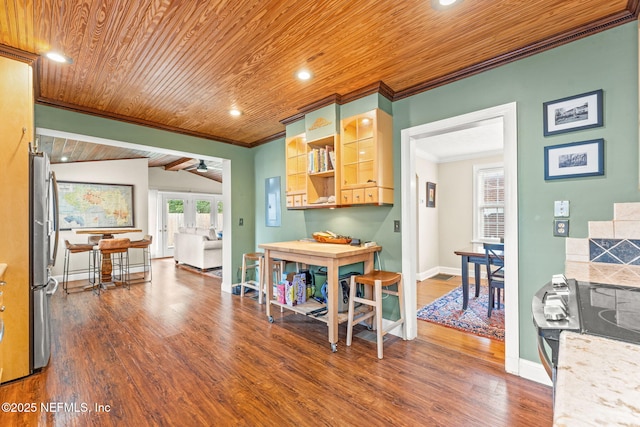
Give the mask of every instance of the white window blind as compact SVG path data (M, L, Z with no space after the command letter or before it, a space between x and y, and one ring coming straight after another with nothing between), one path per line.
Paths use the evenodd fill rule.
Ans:
M474 169L474 188L476 196L474 210L474 240L479 241L498 241L504 238L504 170L502 166L476 166Z

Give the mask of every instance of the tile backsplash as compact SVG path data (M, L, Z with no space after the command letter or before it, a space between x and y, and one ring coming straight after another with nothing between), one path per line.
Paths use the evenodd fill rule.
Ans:
M589 234L587 238L566 238L566 252L565 275L581 280L633 285L640 286L640 203L614 203L614 218L610 221L590 221L588 225Z
M617 264L640 265L640 240L632 239L595 239L589 238L589 262L596 262Z

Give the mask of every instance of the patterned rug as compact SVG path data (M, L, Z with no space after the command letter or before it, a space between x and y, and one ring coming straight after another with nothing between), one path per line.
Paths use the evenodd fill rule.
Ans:
M491 318L487 318L488 302L488 289L485 285L480 287L480 296L475 298L475 286L470 286L470 292L469 305L466 311L462 310L463 295L461 286L456 288L447 294L418 310L417 315L418 319L423 320L497 340L504 341L504 307L503 302L500 309L493 309Z
M216 268L203 270L189 265L183 264L177 264L177 267L194 273L218 278L222 278L222 267Z

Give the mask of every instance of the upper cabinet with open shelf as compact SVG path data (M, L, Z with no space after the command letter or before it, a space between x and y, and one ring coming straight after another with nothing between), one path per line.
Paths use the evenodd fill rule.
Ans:
M331 129L326 124L330 120L314 118L311 126L307 126L307 132L288 137L286 141L286 172L287 186L286 203L288 209L328 208L357 205L393 205L393 163L392 120L390 115L378 108L368 112L343 119L339 130L333 126L335 133L326 132ZM324 134L319 135L317 130L318 123L322 123ZM313 135L315 139L309 140L308 135Z
M341 161L340 165L342 178L340 186L341 192L340 205L377 204L375 205L393 204L393 155L392 132L392 117L382 110L377 109L344 119L341 123Z

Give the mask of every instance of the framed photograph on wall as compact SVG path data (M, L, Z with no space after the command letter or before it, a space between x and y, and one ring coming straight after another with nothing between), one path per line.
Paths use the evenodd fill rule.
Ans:
M603 126L603 92L601 89L594 91L543 103L544 136L548 136L573 131Z
M426 185L426 190L427 194L426 201L426 206L435 208L436 198L436 184L432 182L427 182Z
M582 177L604 175L604 139L596 139L594 140L585 141L553 146L548 146L544 148L544 166L545 180Z

